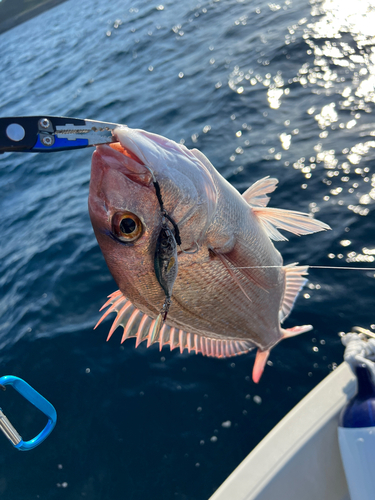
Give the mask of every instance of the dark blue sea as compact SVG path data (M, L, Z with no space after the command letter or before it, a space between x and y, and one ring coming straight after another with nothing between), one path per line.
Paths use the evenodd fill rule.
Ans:
M343 360L339 333L357 325L374 329L374 271L311 270L309 280L285 326L312 324L315 330L282 343L274 349L259 386L250 381L254 354L223 360L140 345L136 350L134 338L120 345L121 331L105 342L112 318L93 331L106 296L117 289L95 239L88 215L87 204L92 149L50 154L5 154L0 157L0 375L12 374L25 379L55 405L59 419L51 436L34 451L18 452L0 435L0 495L2 500L60 499L206 500L267 433L300 400ZM375 122L375 27L374 0L344 3L340 0L275 0L275 4L262 0L131 0L70 0L0 36L0 116L29 115L61 115L116 122L158 133L202 150L221 173L241 192L258 179L270 174L281 181L269 205L312 213L332 227L331 231L277 243L286 263L334 266L375 266ZM45 423L44 417L10 388L0 395L0 405L25 440L34 436Z

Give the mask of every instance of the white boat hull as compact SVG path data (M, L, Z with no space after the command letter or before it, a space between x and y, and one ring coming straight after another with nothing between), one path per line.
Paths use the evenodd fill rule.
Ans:
M356 391L356 379L347 363L343 363L328 376L283 418L234 471L212 496L211 500L350 500L338 444L338 418L341 410L347 401L353 397Z

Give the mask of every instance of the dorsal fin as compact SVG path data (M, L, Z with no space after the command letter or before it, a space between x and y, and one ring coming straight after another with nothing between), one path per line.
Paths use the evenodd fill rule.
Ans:
M281 321L282 323L292 310L294 303L300 291L307 281L307 279L303 277L308 273L308 266L297 266L297 262L283 267L285 275L285 284L284 293L279 314L280 323Z
M306 213L282 209L266 207L254 207L252 210L262 224L268 235L273 240L277 241L288 240L276 228L285 230L299 236L331 229L328 225L311 217Z
M96 328L107 315L112 312L117 312L117 316L113 322L107 341L118 326L123 326L124 332L121 341L122 344L127 338L136 337L136 348L142 342L147 340L147 347L156 342L159 342L160 351L164 345L169 345L171 350L179 347L181 354L186 347L189 352L193 351L207 356L220 358L236 356L237 355L247 353L255 347L251 341L243 340L219 339L210 338L204 335L193 334L164 324L157 335L153 335L155 320L143 313L138 309L123 295L121 291L117 291L109 296L109 299L101 309L109 305L111 305L99 321L95 327Z
M273 192L276 188L278 183L278 179L267 177L259 180L249 187L242 195L246 202L252 206L259 206L266 207L269 201L270 197L266 194Z

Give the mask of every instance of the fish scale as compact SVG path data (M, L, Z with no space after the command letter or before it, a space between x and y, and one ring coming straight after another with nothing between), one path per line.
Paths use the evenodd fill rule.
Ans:
M109 334L121 325L124 329L122 340L136 336L136 346L146 340L149 347L153 343L196 352L209 356L226 357L245 353L256 347L257 353L253 370L253 381L259 381L271 348L281 340L310 330L310 325L284 329L279 322L289 315L296 298L305 281L307 266L285 265L272 240L286 239L278 230L282 229L301 235L329 229L327 225L299 212L269 208L267 195L276 189L277 180L267 177L258 181L242 195L222 177L204 155L160 136L144 131L121 127L113 131L118 143L98 147L93 156L89 201L89 211L95 234L110 270L120 289L105 306L112 304L102 319L110 312L118 312ZM159 185L166 214L177 224L181 238L181 246L178 250L178 273L172 290L172 303L164 325L157 318L165 298L165 293L155 274L155 253L163 218L154 187L156 181ZM137 229L124 234L117 222L130 215Z

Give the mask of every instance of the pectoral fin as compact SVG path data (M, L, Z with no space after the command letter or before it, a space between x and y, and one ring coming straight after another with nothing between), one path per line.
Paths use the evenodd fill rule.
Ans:
M268 284L263 280L262 282L255 274L254 270L250 268L249 269L243 268L238 269L235 265L229 254L222 254L213 250L212 251L222 262L237 285L249 301L252 302L252 300L245 288L241 283L239 278L234 271L236 271L250 282L260 288L268 294L267 286Z

